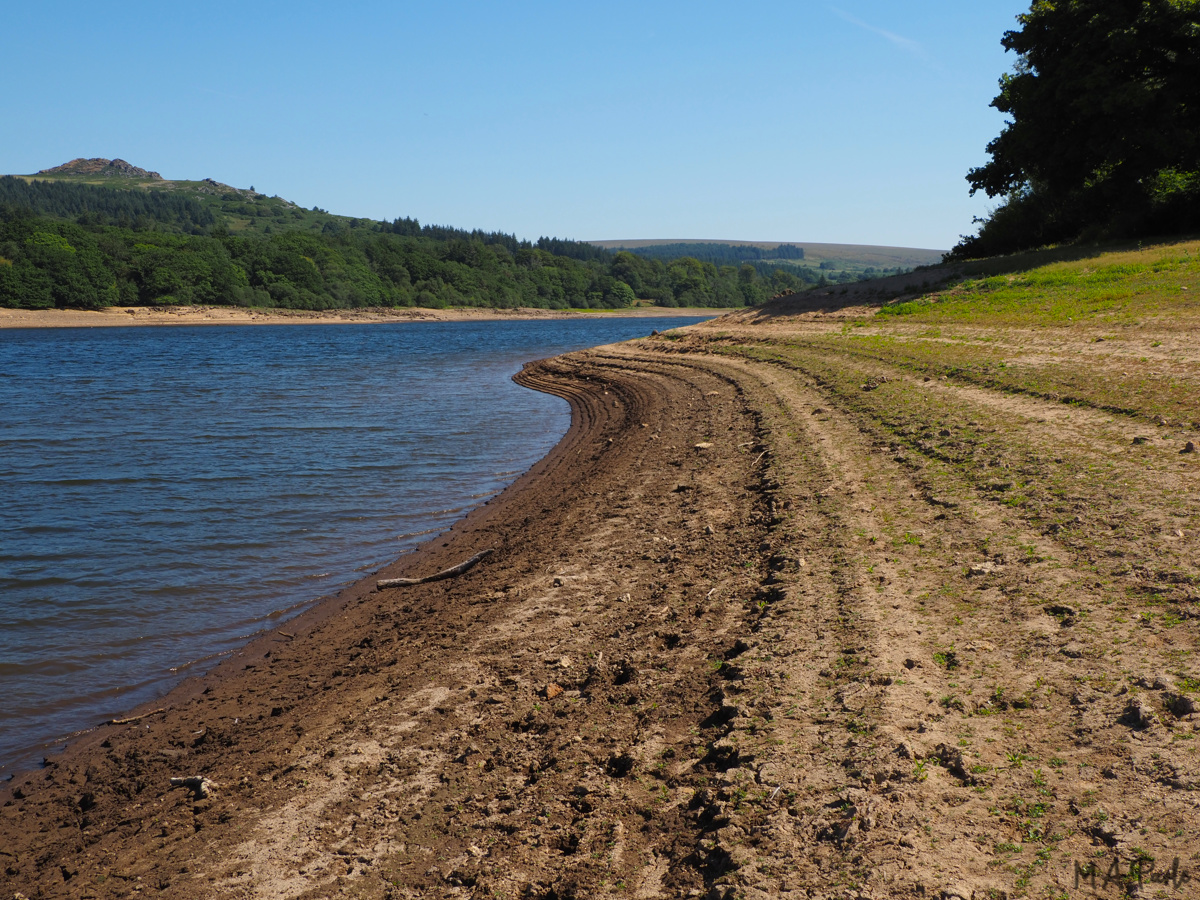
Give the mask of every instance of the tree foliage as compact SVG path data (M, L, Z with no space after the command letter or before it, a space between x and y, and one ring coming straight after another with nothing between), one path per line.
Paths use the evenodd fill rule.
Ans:
M993 106L1011 119L987 148L991 161L967 174L972 192L1005 199L974 237L965 238L954 252L956 256L988 255L1071 239L1185 230L1200 225L1200 0L1034 0L1029 12L1018 17L1021 29L1005 33L1002 46L1018 55L1015 71L1002 77Z
M216 224L215 215L195 198L185 194L162 191L139 191L98 186L85 186L68 182L45 180L26 181L13 176L1 176L0 181L0 208L23 208L43 215L81 220L93 224L109 224L144 229L160 224L185 232L197 232Z
M674 242L625 248L638 255L667 261L684 256L719 265L766 260L801 260L805 258L804 249L791 244L781 244L769 250L752 244L736 244L713 242Z
M360 222L329 232L286 231L281 233L237 235L220 226L203 235L66 221L38 215L27 209L0 208L0 306L27 308L96 308L113 305L225 304L313 309L383 306L591 307L620 309L646 299L665 306L739 306L759 303L783 289L802 287L800 280L781 272L764 279L751 267L716 266L690 258L665 263L620 253L583 261L494 235L445 229L435 239L417 224L400 235L387 223Z

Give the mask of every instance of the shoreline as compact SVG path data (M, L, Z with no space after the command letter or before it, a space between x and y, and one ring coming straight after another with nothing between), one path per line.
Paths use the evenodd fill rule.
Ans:
M1195 894L1200 777L1200 678L1179 650L1196 647L1194 582L1160 576L1192 558L1190 529L1163 516L1163 496L1194 515L1200 471L1184 442L1196 427L1137 421L1100 403L1001 390L964 372L961 356L998 335L1029 341L1022 378L1069 371L1093 385L1131 365L1143 347L1170 340L1194 367L1196 342L1156 324L1132 336L1124 354L1095 355L1092 326L981 334L981 325L866 322L856 331L821 309L784 314L776 309L528 364L515 380L569 401L572 424L560 443L509 488L409 555L291 620L128 720L102 727L0 791L0 865L8 889L46 900L119 897L410 900L421 897L808 897L838 882L871 899L1064 894L1088 859L1103 872L1147 857ZM437 574L490 549L493 553L460 577L376 590L376 579ZM212 790L172 787L170 778L210 779ZM1189 394L1170 412L1179 421L1199 401Z
M0 329L71 327L75 328L190 325L288 325L479 321L594 318L601 317L676 317L719 316L734 310L728 309L644 307L609 310L558 310L534 308L499 309L470 307L444 309L408 308L372 308L317 311L210 306L177 306L173 307L111 307L100 310L75 310L63 309L29 310L0 308Z

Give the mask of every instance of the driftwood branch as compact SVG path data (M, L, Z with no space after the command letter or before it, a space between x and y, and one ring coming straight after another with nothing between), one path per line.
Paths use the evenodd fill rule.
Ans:
M165 708L159 708L136 716L118 719L115 718L102 723L106 725L121 725L133 723L149 716L165 712Z
M494 552L493 547L482 551L461 563L436 574L419 578L398 578L381 580L377 582L377 589L406 586L412 586L457 577L467 572L482 560Z

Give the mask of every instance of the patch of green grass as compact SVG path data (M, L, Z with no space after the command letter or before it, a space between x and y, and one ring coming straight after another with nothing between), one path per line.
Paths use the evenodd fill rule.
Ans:
M882 307L881 314L932 323L975 323L985 321L991 325L1028 325L1069 324L1075 321L1103 316L1107 324L1145 313L1200 309L1200 298L1195 292L1200 283L1200 242L1189 242L1148 249L1104 254L1086 259L1051 263L1022 272L1012 272L967 280L946 290Z

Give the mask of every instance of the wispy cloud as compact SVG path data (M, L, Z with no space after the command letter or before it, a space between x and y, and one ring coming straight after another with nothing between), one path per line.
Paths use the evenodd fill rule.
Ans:
M896 46L916 56L926 62L930 62L928 54L923 45L916 41L870 24L836 7L829 7L833 12L847 22L872 33L882 37Z

